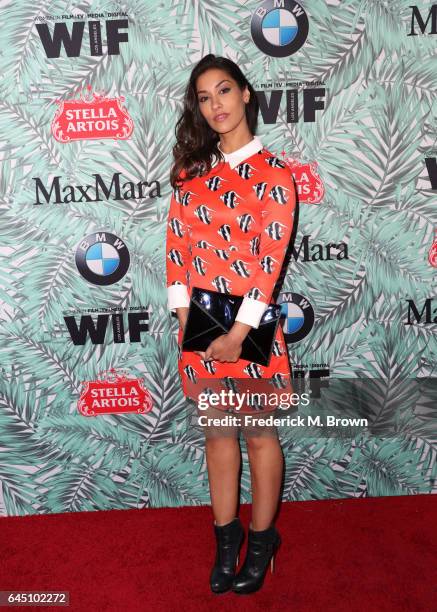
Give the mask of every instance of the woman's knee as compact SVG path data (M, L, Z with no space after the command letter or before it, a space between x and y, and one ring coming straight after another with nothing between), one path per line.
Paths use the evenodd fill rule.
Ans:
M270 448L274 445L278 443L277 438L273 434L268 436L264 435L258 435L254 434L252 435L245 436L246 445L249 452L255 452Z
M213 436L205 436L205 446L208 452L225 454L228 452L235 451L236 447L238 447L238 439L234 436L228 436L217 435Z

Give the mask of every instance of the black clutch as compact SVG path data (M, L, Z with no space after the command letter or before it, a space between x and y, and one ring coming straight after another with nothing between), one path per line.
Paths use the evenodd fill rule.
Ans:
M230 331L244 297L193 287L190 302L188 316L182 340L182 350L191 351L205 351L211 342L219 336ZM258 328L252 328L243 342L240 358L266 366L269 365L274 341L281 314L281 306L274 304L270 304L263 315Z

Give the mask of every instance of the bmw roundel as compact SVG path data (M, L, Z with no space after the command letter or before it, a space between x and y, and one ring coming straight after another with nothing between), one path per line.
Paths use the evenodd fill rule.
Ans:
M90 283L103 286L113 284L122 279L128 270L130 263L130 257L129 252L124 242L117 235L103 231L90 234L83 239L76 248L75 261L80 274Z
M283 324L284 340L288 343L298 342L307 336L313 328L315 316L313 307L305 297L299 294L290 292L283 292L278 298L277 304L281 306L281 316L286 316Z
M260 50L267 55L275 57L287 57L297 52L305 42L308 36L309 26L307 14L300 4L292 0L264 0L253 14L251 22L251 33L253 41Z

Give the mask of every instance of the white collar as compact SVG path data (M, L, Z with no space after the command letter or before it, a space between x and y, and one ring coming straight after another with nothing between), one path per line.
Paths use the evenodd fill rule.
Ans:
M217 144L218 148L224 157L225 161L229 164L232 169L241 163L246 159L253 155L262 149L263 147L261 140L256 136L254 136L253 140L248 143L235 151L228 153L223 152L220 147L220 143Z

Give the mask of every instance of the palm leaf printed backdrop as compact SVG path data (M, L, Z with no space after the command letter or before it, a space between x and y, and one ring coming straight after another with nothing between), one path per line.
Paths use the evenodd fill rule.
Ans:
M328 363L332 376L351 377L362 375L374 381L368 392L378 394L378 379L390 380L381 420L396 417L396 435L384 438L364 432L352 438L307 438L292 431L281 433L286 467L283 500L296 500L435 493L436 409L431 397L422 397L419 411L414 412L411 378L435 376L437 349L435 325L404 325L407 298L420 304L435 291L435 277L426 257L437 221L435 197L427 179L424 156L436 143L436 37L426 35L407 37L411 18L410 0L301 1L309 16L310 30L306 44L290 58L272 58L260 52L251 40L250 21L258 1L211 0L88 2L1 0L3 77L0 86L1 157L1 266L0 514L6 515L209 504L209 493L202 435L188 424L177 371L176 323L166 308L164 241L170 192L168 177L175 124L189 72L208 51L235 59L254 84L270 81L323 81L326 88L325 109L311 122L289 123L282 105L276 124L260 123L259 134L268 149L279 155L282 149L304 160L317 161L326 192L321 205L300 205L296 245L307 234L317 243L348 243L349 259L324 261L322 265L291 258L282 289L308 296L315 309L317 322L303 342L289 345L291 363ZM35 27L38 19L47 15L83 14L126 11L129 21L129 41L120 45L120 55L90 56L86 26L81 57L47 59ZM128 140L82 140L63 145L53 138L50 127L56 108L55 100L74 97L87 86L110 97L123 96L135 128ZM150 328L139 343L113 343L109 331L105 345L73 346L62 320L66 311L129 305L150 307ZM144 379L154 401L149 414L110 414L87 419L76 408L82 383L111 368L120 368ZM97 171L108 182L116 171L128 180L160 180L162 197L87 203L35 205L35 176L47 184L56 175L67 185L89 185ZM105 227L127 240L131 257L130 272L117 284L102 288L88 283L78 274L74 261L75 247L84 236ZM242 501L250 501L250 480L245 444L243 439ZM416 1L425 18L431 3Z

